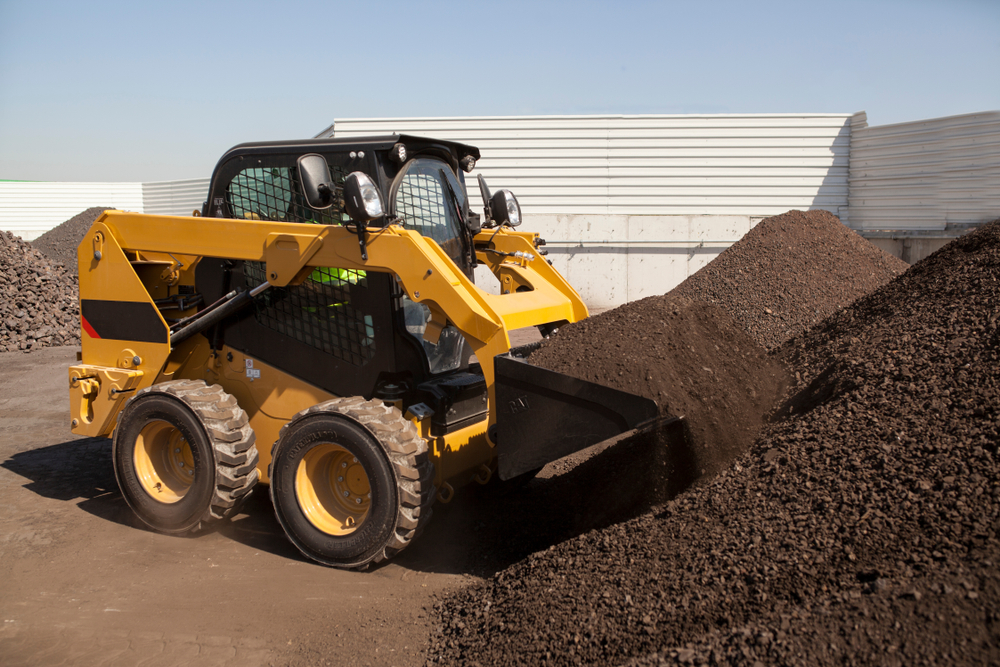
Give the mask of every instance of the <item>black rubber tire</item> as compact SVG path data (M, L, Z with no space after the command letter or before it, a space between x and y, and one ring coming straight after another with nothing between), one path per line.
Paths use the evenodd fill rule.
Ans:
M248 422L247 414L238 405L235 398L217 385L209 386L201 380L178 380L158 384L138 392L121 411L113 439L113 456L116 478L127 503L144 523L162 533L179 534L198 531L207 524L227 518L235 514L254 488L259 477L257 466L259 458L255 443L255 435ZM194 461L193 481L181 499L172 503L160 502L145 489L139 478L135 456L136 441L143 429L154 422L166 422L185 438Z
M367 401L359 396L326 401L299 413L283 427L273 448L270 472L270 492L278 520L289 539L305 556L317 562L334 567L362 569L390 558L404 549L420 534L431 518L436 492L433 463L429 460L426 440L420 438L414 425L403 417L398 409L377 399ZM339 536L324 532L311 522L300 504L296 489L296 477L300 464L311 449L326 444L333 444L353 455L364 468L371 490L370 508L366 517L353 533Z

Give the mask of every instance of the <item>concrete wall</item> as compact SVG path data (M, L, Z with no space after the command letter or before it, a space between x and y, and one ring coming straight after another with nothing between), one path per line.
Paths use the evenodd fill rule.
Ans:
M590 308L611 308L623 303L667 292L710 261L749 231L759 218L744 216L639 216L617 215L535 215L526 217L523 228L538 232L546 241L547 257L577 290ZM477 272L477 285L497 294L496 282L488 271Z
M918 262L945 246L953 239L949 238L928 238L910 237L897 239L891 238L868 238L869 241L886 252L911 264Z

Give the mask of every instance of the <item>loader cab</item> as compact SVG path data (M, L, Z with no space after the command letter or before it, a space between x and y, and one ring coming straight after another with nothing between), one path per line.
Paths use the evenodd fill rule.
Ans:
M383 137L241 144L226 153L217 165L202 214L207 217L345 226L356 229L343 200L343 186L349 174L359 171L367 175L383 194L387 216L371 226L393 221L434 240L471 280L475 261L472 237L478 230L478 217L472 214L463 174L480 157L478 149L460 144L403 135ZM452 326L446 327L436 345L422 340L430 310L408 298L391 274L322 267L315 269L301 285L269 289L255 299L254 305L209 334L213 348L227 345L340 396L380 396L388 386L418 402L419 386L468 370L470 353L462 335ZM263 264L205 257L195 270L199 289L208 303L232 289L249 289L266 281ZM324 157L334 187L326 207L311 207L304 194L298 158L314 154Z

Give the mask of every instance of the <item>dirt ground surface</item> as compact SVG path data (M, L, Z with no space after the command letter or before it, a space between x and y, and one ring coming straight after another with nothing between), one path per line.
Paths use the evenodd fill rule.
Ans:
M462 490L450 505L435 507L435 519L418 541L397 558L366 572L341 571L306 562L284 536L263 487L259 488L238 516L215 531L188 538L155 534L140 525L122 498L113 473L110 440L79 438L70 433L66 373L79 347L50 347L30 352L0 353L0 507L0 664L9 667L36 665L222 665L293 667L311 665L422 665L430 626L427 611L437 595L499 571L539 548L545 548L590 526L536 533L530 519L540 502L555 503L551 525L564 525L573 508L565 493L538 481L515 501L489 487ZM531 329L511 335L516 345L538 340L538 333Z

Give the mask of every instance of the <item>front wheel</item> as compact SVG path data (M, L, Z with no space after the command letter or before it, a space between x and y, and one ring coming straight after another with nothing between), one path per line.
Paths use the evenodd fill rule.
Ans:
M126 404L120 415L113 442L113 455L115 474L126 501L140 519L152 528L165 533L195 532L205 524L232 516L252 490L258 478L255 436L246 414L237 404L236 399L217 385L210 386L199 380L181 380L162 383L142 390Z
M363 568L393 556L411 543L429 521L436 490L433 484L434 468L428 457L427 444L398 410L376 399L369 401L356 397L331 400L303 411L283 427L272 451L270 492L278 520L291 541L306 556L323 564L347 568Z

